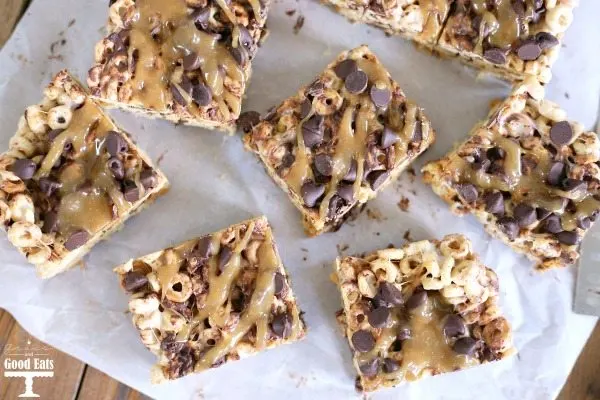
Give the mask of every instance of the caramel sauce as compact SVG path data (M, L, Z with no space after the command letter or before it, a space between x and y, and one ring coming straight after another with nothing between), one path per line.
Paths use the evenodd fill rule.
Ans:
M306 121L314 115L314 105L309 113L298 125L296 129L297 150L295 155L295 159L286 176L286 180L289 188L300 196L302 184L307 180L313 177L312 169L310 167L310 161L308 157L308 152L306 147L304 144L302 128L304 122Z
M448 13L451 4L446 0L420 0L420 4L424 23L423 30L418 36L423 40L427 40L436 39L438 34L441 32L442 22Z
M195 53L200 57L200 70L206 84L210 89L220 111L226 119L231 119L231 112L238 116L241 108L240 100L226 89L224 85L225 75L240 83L242 93L245 85L245 73L224 45L218 41L218 36L209 34L197 29L194 23L188 16L188 10L183 0L137 0L137 11L130 34L130 48L138 50L138 60L132 82L134 90L132 100L144 106L160 111L165 111L172 97L169 89L169 85L175 64L188 54ZM217 2L231 21L235 21L235 17L224 1L220 0ZM163 40L162 44L151 37L151 32L158 27ZM197 109L196 105L190 104L191 109Z

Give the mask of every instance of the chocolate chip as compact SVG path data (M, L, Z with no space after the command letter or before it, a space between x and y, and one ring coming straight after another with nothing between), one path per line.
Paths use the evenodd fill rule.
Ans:
M551 48L559 44L559 42L557 38L551 34L547 32L540 32L535 35L535 39L541 49L543 50Z
M581 229L586 230L590 228L592 223L591 219L588 217L581 217L577 219L577 226Z
M367 178L371 186L372 190L376 190L386 181L389 176L389 172L384 170L379 170L369 173L369 174Z
M380 146L382 149L386 149L398 142L399 138L399 137L394 131L387 127L384 127L383 132L382 131L380 142Z
M155 173L152 169L147 168L143 170L140 174L140 182L145 189L151 189L155 187L158 182L158 179Z
M564 231L556 233L556 237L559 242L566 245L575 245L579 243L580 239L579 235L575 232L571 231Z
M202 30L204 31L208 30L209 24L210 15L211 11L209 6L205 8L195 10L190 16L195 25L198 30Z
M257 125L260 121L260 114L255 111L246 111L241 114L237 122L238 127L244 132L247 133L251 131L253 127Z
M238 47L232 48L231 47L230 52L233 57L238 64L239 65L243 67L247 62L248 60L248 53L243 47L239 46Z
M318 79L317 79L307 88L305 92L305 96L310 100L316 96L322 94L325 88L325 86L323 82Z
M37 169L36 163L29 159L17 159L13 164L11 169L14 174L18 177L23 180L27 180L31 179L34 175Z
M457 340L453 346L454 352L464 355L472 355L477 347L479 343L474 339L470 337L462 337Z
M587 183L584 181L579 180L575 179L568 178L562 181L562 187L565 191L569 192L586 191L587 189Z
M422 122L420 121L416 121L415 124L413 134L411 138L411 141L415 143L421 142L423 138L422 133Z
M397 333L397 340L402 341L409 339L412 337L412 332L408 324L406 323L407 324L402 324L398 326Z
M554 144L558 146L562 146L568 144L571 140L573 136L573 132L571 127L568 121L561 121L553 124L550 130L550 138Z
M535 210L532 206L522 203L515 206L513 210L513 214L516 219L519 226L521 227L525 227L529 226L537 221L537 215Z
M183 69L186 71L193 71L198 70L201 66L202 60L200 56L196 53L193 51L183 57L183 63L182 61Z
M375 328L383 328L387 323L390 313L389 309L385 307L380 307L374 309L367 314L367 318L370 325Z
M492 161L501 160L505 158L506 154L505 150L499 147L493 147L486 150L486 157Z
M277 337L282 338L287 338L291 332L292 320L291 316L286 313L282 314L279 314L273 317L271 324L271 328L273 332Z
M513 0L512 3L512 7L514 11L519 17L523 17L525 13L525 5L523 0Z
M449 338L453 338L465 335L466 331L465 321L459 316L455 314L449 314L446 319L443 328L443 332L445 336Z
M556 162L552 163L547 175L547 182L552 186L558 186L562 182L564 177L566 174L566 165L562 162Z
M325 192L325 185L316 184L315 182L311 181L307 181L302 185L301 190L301 194L303 198L304 202L307 207L311 208L315 206L317 202Z
M122 153L127 152L128 148L128 145L124 138L117 132L111 131L106 135L105 142L106 150L110 155L114 157Z
M510 217L500 217L497 222L498 226L503 233L506 234L509 240L514 240L517 236L519 232L519 227L517 222L514 218Z
M542 223L541 227L544 232L551 233L558 233L562 231L562 227L560 217L556 214L552 213L554 214L549 215Z
M406 308L409 310L415 309L423 305L426 301L428 297L427 292L423 290L419 291L416 291L410 296L406 302Z
M134 181L124 181L122 187L123 194L125 199L129 202L134 202L138 200L139 198L139 190Z
M503 195L499 192L489 192L484 195L483 199L485 203L485 210L490 213L499 216L504 215L505 210L504 199Z
M349 182L353 182L356 180L357 172L357 161L353 159L351 162L350 166L347 173L346 174L343 178L343 180Z
M483 57L488 61L494 64L505 64L506 62L506 55L504 51L498 48L492 48L494 47L486 49L483 53Z
M379 359L375 358L371 360L359 365L359 369L361 374L366 377L372 377L376 375L377 375L379 368Z
M218 257L218 271L222 273L225 269L232 256L233 252L229 247L225 246L223 246L220 251Z
M196 245L194 250L193 255L202 259L206 260L211 256L211 252L212 236L208 235L201 238Z
M519 45L516 50L519 58L524 61L532 61L537 59L541 54L542 50L540 46L536 40L532 39L522 41Z
M45 233L50 233L58 231L58 215L56 212L50 211L44 214L43 218L44 222L42 228L42 232Z
M312 103L309 99L305 99L302 103L301 105L300 116L301 119L305 119L310 113L312 109Z
M169 88L172 95L174 101L179 104L183 106L187 106L187 102L184 96L179 88L174 84L170 84Z
M345 206L345 202L339 195L335 194L331 197L328 207L328 212L327 216L329 219L333 219L337 217L341 214L341 209Z
M52 196L62 185L61 183L51 178L46 178L45 176L44 178L40 178L38 182L38 185L41 191L48 197Z
M69 251L74 250L84 245L89 239L89 235L87 231L80 229L82 230L77 230L71 234L64 244L65 248Z
M311 148L319 144L323 141L324 127L324 118L319 115L314 115L311 117L302 124L302 130L304 142L305 146Z
M394 306L400 305L404 303L404 299L400 290L396 286L391 283L387 282L380 283L376 297L387 305Z
M372 350L375 345L375 341L373 335L369 331L363 330L358 330L351 336L351 341L355 350L359 352L368 352Z
M123 281L123 285L125 290L129 292L135 292L142 288L148 284L148 278L143 274L139 272L134 271L130 271L125 274Z
M370 91L370 97L373 102L377 107L384 108L388 105L391 100L391 91L386 87L382 88L378 88L376 85L372 85Z
M320 153L316 155L314 159L314 167L321 175L326 176L331 176L333 168L333 158L327 154Z
M53 129L55 130L51 130L48 134L48 140L51 142L55 140L57 136L61 134L64 130L62 129Z
M193 100L197 105L202 107L207 106L212 103L212 93L209 87L202 83L199 83L193 87L192 92L192 96Z
M521 157L521 172L525 175L530 175L537 166L538 163L535 157L527 155L528 154L522 154Z
M468 203L472 203L476 201L478 197L478 193L477 189L474 185L465 183L464 184L460 184L456 185L456 188L460 197L465 201Z
M363 92L366 88L368 84L368 77L364 71L358 70L348 75L345 80L345 86L348 91L353 94L358 94Z
M124 176L124 167L122 162L116 157L112 157L107 161L107 165L109 169L117 180L122 180Z
M487 157L484 153L484 155L480 157L478 157L477 161L473 162L471 165L472 169L476 171L481 171L479 170L487 171L491 164L491 162Z
M240 45L244 47L249 53L251 53L253 45L254 45L254 41L250 33L247 28L242 25L238 25L239 35L239 41Z
M351 59L346 59L337 64L334 68L334 71L339 78L344 79L350 75L358 70L358 66L356 61Z
M550 211L544 208L540 207L536 208L536 215L538 220L542 220L549 216L551 213Z
M344 184L340 184L337 190L337 194L348 203L349 203L353 202L354 198L354 189L353 185Z
M385 373L391 373L399 369L400 365L399 364L396 360L389 358L385 358L383 362L383 366L382 368Z
M274 294L278 296L285 292L284 291L286 287L286 280L284 275L278 272L275 274L274 281Z

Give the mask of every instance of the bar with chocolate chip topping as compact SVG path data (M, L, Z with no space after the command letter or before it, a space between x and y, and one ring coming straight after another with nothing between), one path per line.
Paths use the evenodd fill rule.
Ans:
M108 106L115 106L148 116L210 129L217 129L233 133L240 112L242 99L251 74L251 62L263 37L266 33L265 25L270 0L204 0L116 0L111 3L109 11L108 36L96 45L95 64L88 72L88 83L92 94Z
M313 236L338 228L353 210L358 210L395 178L434 141L435 133L422 109L406 98L401 89L365 45L343 53L310 84L272 110L245 135L246 148L256 153L263 163L268 173L283 190L289 193L291 200L302 213L306 234Z
M145 346L158 356L158 363L153 367L151 377L154 383L176 379L189 374L206 370L275 347L300 340L305 336L306 327L275 244L271 228L264 216L236 224L213 234L190 240L169 248L131 260L116 268L122 287L130 294L129 309L133 315L133 321Z
M420 379L424 377L460 370L505 358L513 354L511 326L498 307L498 279L495 273L480 262L477 255L473 253L470 241L462 235L454 234L439 240L412 242L398 248L387 248L362 257L344 257L336 259L334 280L342 293L343 309L337 313L337 319L349 343L358 377L355 385L359 390L370 391Z
M353 22L367 23L382 28L389 34L397 34L428 47L435 45L440 34L451 6L451 0L417 0L393 1L377 0L373 1L347 0L322 0L322 2L330 6L339 13L345 16Z
M67 71L60 71L45 90L43 100L38 104L28 107L19 121L17 132L10 140L8 151L0 155L0 220L10 242L35 266L38 277L49 278L74 266L98 242L120 227L132 215L139 211L168 189L168 182L165 176L153 166L149 158L102 111Z
M497 75L511 81L520 81L529 75L547 84L551 78L551 67L558 55L562 38L573 19L573 9L577 2L573 0L458 0L455 1L436 48L445 55L458 56L461 61Z
M544 90L538 82L531 78L516 87L509 97L491 110L487 120L475 126L469 138L455 150L439 160L423 167L424 179L450 205L453 212L459 215L472 213L483 223L487 231L536 262L538 268L545 269L573 264L579 258L579 244L600 213L600 169L597 164L600 159L600 141L596 133L584 130L581 124L567 120L566 112L553 103L544 99Z

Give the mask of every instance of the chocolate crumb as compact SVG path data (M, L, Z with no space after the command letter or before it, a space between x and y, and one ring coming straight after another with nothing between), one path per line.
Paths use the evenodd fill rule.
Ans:
M167 149L160 154L156 160L156 163L155 163L157 167L160 166L160 165L168 151Z
M415 169L412 167L410 167L406 169L406 172L408 175L411 183L413 183L415 179L416 175Z
M293 28L293 30L294 34L298 34L300 30L301 30L303 26L305 21L305 17L303 15L299 15Z
M288 10L284 13L287 13L285 14L291 17L292 16L296 13L296 10L292 9Z
M379 211L380 210L369 208L367 208L366 211L367 216L370 220L374 220L380 222L388 219Z
M344 244L337 244L336 247L338 254L340 257L343 256L345 251L348 250L349 246L350 245Z
M397 204L400 209L404 212L408 212L408 209L410 205L410 200L407 198L403 196L399 202Z
M410 242L411 241L412 241L411 233L410 230L406 230L403 236L403 239Z
M68 24L68 26L69 28L73 26L75 24L76 20L77 19L71 19Z
M567 92L565 92L564 95L566 99L569 99L570 97L569 93Z

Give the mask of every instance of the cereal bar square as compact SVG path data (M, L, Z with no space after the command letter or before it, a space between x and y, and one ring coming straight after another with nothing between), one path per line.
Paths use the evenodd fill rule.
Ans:
M271 228L265 217L259 217L229 227L213 234L190 240L169 248L131 260L116 268L122 287L131 294L129 309L133 315L133 321L145 346L158 356L158 362L152 369L152 381L158 383L215 367L271 348L301 340L305 335L306 327L275 244Z
M343 53L310 84L272 110L244 136L246 148L256 153L275 182L288 193L293 203L302 212L306 234L313 236L338 228L353 209L358 210L394 179L434 141L435 133L422 109L406 98L403 92L375 56L365 45Z
M420 379L427 376L460 370L505 358L514 353L511 328L498 307L498 280L495 273L481 263L466 237L454 233L440 240L422 241L409 243L400 248L388 248L363 257L345 257L336 259L334 276L342 295L343 309L338 312L338 320L349 342L353 355L353 362L358 373L356 384L358 390L370 391Z
M0 155L0 220L10 242L35 266L38 276L48 278L66 270L78 263L93 246L119 228L126 220L168 189L168 182L165 176L153 166L151 161L113 121L106 115L67 71L60 71L44 92L44 98L39 104L28 107L18 123L17 133L10 139L8 151Z

